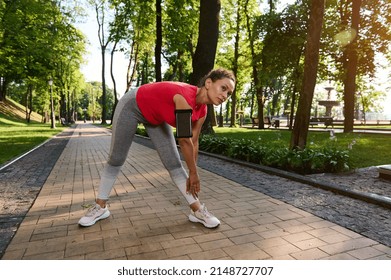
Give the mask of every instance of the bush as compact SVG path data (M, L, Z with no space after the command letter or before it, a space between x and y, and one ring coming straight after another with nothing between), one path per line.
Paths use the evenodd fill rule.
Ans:
M225 137L217 137L209 135L205 135L200 138L199 148L204 151L224 155L236 159L295 172L301 174L324 173L331 173L344 172L351 169L350 159L348 150L339 150L331 143L329 147L320 147L306 148L303 150L291 150L285 147L275 146L270 145L266 146L261 143L246 139L232 139Z
M144 126L140 126L140 125L137 127L136 134L146 137L148 137L148 134Z
M252 161L250 159L251 156L251 159L254 159L253 153L254 155L256 148L253 144L251 140L243 139L240 140L236 140L232 142L231 143L228 149L228 155L233 158L240 160L248 161Z
M232 141L225 137L215 137L211 135L203 135L200 140L199 145L200 150L201 150L212 153L228 156L229 142Z

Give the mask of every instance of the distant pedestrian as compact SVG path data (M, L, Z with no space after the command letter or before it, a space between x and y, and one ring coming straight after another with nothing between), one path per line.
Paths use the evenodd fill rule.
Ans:
M236 78L232 72L224 69L216 69L208 73L201 81L199 87L179 82L158 82L143 85L128 92L121 99L116 108L113 120L111 145L108 159L101 177L96 203L79 221L80 226L90 226L102 219L109 217L110 213L106 204L118 174L125 161L139 123L144 124L148 134L172 180L184 196L191 208L189 218L190 222L198 222L209 228L217 227L221 222L210 213L204 205L199 202L198 195L201 189L199 176L197 170L198 142L202 126L205 120L207 112L207 104L220 105L231 95L235 88ZM171 127L176 127L176 134L180 148L185 160L189 174L183 168L177 148L174 135Z

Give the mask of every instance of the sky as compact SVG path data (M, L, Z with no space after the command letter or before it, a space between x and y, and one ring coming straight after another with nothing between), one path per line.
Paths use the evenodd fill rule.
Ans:
M77 26L86 36L89 42L87 49L87 53L85 56L86 64L82 66L82 71L87 81L101 81L101 70L102 68L100 47L98 37L96 20L94 16L94 11L91 11L87 20L83 23L76 24ZM126 88L126 74L128 63L128 61L123 53L117 52L114 61L114 75L116 80L117 92L122 96ZM388 119L391 119L391 93L388 93L384 102L384 113ZM106 82L111 89L113 85L109 71L110 67L110 56L108 52L106 55ZM383 71L379 74L379 79L381 80L380 85L388 84L391 88L387 79L391 72L390 70ZM280 8L287 4L292 3L296 0L281 0ZM382 64L387 63L386 61L381 61ZM381 89L386 92L386 89Z

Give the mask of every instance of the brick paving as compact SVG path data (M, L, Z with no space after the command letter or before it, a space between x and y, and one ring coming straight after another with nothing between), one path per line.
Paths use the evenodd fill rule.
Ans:
M378 259L387 260L391 259L391 248L378 242L277 199L271 197L259 191L248 188L232 180L200 168L202 187L201 199L207 206L223 223L216 229L206 229L202 225L189 222L187 217L189 212L186 202L172 182L167 172L162 165L155 150L136 143L132 145L130 153L112 191L109 207L112 214L109 218L87 228L78 227L77 222L86 211L86 207L94 202L99 182L99 175L105 162L110 142L110 134L104 129L87 124L78 124L62 154L57 161L34 203L28 212L2 257L3 260L48 259L152 259L270 259L279 260L302 259L306 260L325 259Z

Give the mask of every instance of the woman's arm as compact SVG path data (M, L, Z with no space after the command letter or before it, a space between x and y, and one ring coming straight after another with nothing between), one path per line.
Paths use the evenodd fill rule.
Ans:
M179 145L189 171L189 177L187 180L186 188L187 192L188 192L193 195L194 198L197 198L200 191L200 181L199 177L195 160L195 152L194 154L195 149L192 142L191 138L179 138L178 141Z
M192 123L192 131L193 135L192 140L194 148L194 157L196 164L198 159L199 143L199 137L201 133L202 126L206 118L207 117L203 117L198 120Z
M196 164L198 153L198 141L202 125L204 118L192 123L192 138L179 138L178 141L179 145L189 171L189 177L187 181L187 191L191 193L195 198L198 197L198 193L200 190L200 181L198 173ZM183 96L178 94L174 96L174 100L175 106L177 110L184 109L192 109Z

